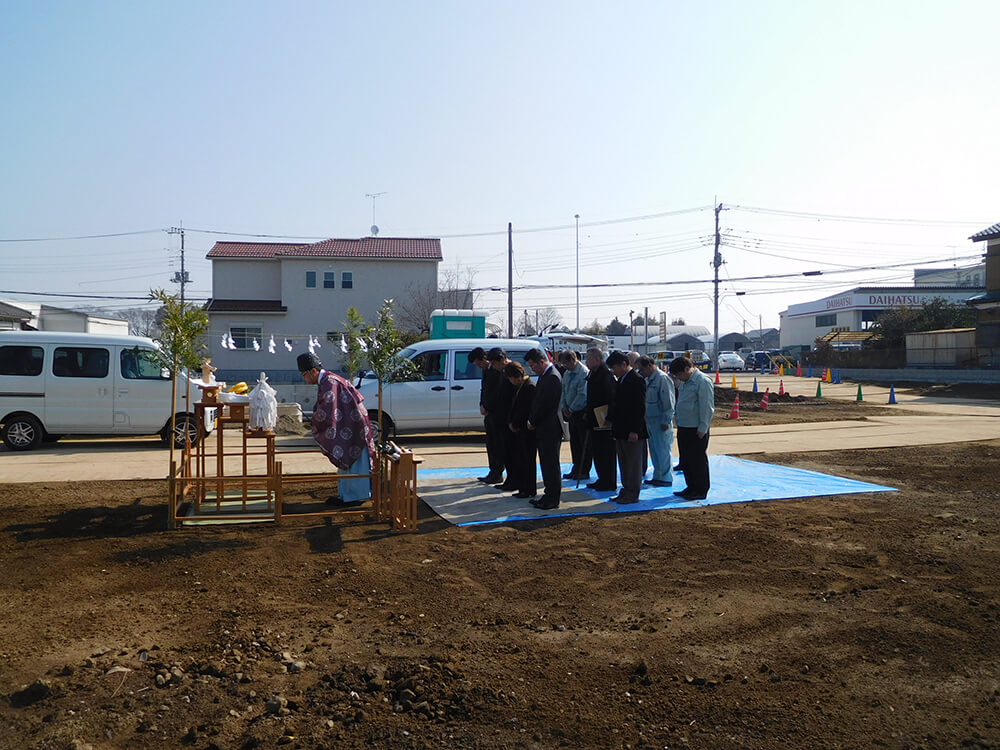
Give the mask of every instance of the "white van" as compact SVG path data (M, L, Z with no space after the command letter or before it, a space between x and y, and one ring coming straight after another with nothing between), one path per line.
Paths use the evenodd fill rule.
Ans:
M509 358L522 364L530 376L531 371L523 357L532 348L546 349L537 340L525 338L509 339L445 339L422 340L399 352L399 356L411 360L416 366L416 380L383 384L383 423L386 436L397 430L466 430L483 428L483 419L479 410L479 404L482 370L468 360L469 353L479 346L488 352L493 347L502 347ZM371 373L362 376L359 390L364 398L373 426L377 425L378 383Z
M35 449L42 441L53 441L64 435L159 435L166 442L169 438L172 415L176 413L175 445L183 446L186 432L194 441L198 434L194 411L186 402L186 382L183 375L178 375L175 408L170 409L171 379L157 357L156 345L151 339L133 336L55 332L12 331L0 333L0 436L9 450ZM214 409L208 409L205 418L207 432L214 424ZM192 385L191 403L200 398L200 391Z

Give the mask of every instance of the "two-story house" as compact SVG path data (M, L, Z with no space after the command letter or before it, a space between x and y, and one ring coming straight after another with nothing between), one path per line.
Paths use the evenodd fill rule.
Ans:
M253 383L263 370L284 400L291 400L294 390L279 387L283 384L302 384L295 362L296 356L307 351L310 337L320 342L319 356L332 370L340 367L340 339L349 308L353 306L371 324L385 299L402 300L415 289L436 289L438 265L442 259L440 239L369 237L360 239L332 239L310 244L255 242L217 242L206 257L212 261L212 296L206 305L210 323L210 354L218 379L231 383L243 380ZM230 337L235 348L223 347L223 337ZM273 354L268 350L272 337L275 343ZM293 346L290 352L285 345L286 340Z

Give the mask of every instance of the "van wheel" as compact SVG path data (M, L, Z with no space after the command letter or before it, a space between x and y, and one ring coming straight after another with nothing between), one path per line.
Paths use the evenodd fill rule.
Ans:
M198 441L198 428L194 417L190 415L179 415L175 417L173 437L174 439L174 447L177 449L184 449L187 440L190 440L190 445L195 446ZM163 441L169 444L170 424L169 422L164 429L162 436Z
M17 415L8 419L2 430L2 440L10 451L22 451L36 448L42 441L44 431L40 423L34 416L26 415Z
M391 439L395 433L395 426L393 421L386 412L382 412L382 425L378 423L378 410L370 410L368 413L373 433L374 440L377 446L383 439Z

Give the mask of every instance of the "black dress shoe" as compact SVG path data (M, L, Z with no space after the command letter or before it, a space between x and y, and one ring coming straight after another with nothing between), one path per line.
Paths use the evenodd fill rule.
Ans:
M516 485L505 482L504 483L496 485L495 486L496 489L504 491L517 491L518 489Z
M587 484L587 488L592 489L598 491L613 491L617 490L617 485L603 485L598 482Z
M692 501L696 501L705 500L708 496L704 494L690 494L688 495L684 495L685 499Z
M559 507L559 500L554 500L543 495L541 498L537 498L530 501L530 504L539 509L554 509Z
M498 476L488 475L486 476L477 478L479 482L490 484L494 484L503 481L503 475Z
M676 496L682 497L683 498L688 499L689 493L687 489L679 491L675 491L672 493Z
M608 499L612 502L620 504L629 504L638 503L638 498L634 498L630 499L628 498L624 498L620 495Z
M536 497L537 493L529 493L518 491L511 496L518 499L525 499L532 498Z
M677 466L673 467L673 471L683 473L683 468L679 463Z
M562 479L574 479L576 478L572 472L567 473L562 475Z

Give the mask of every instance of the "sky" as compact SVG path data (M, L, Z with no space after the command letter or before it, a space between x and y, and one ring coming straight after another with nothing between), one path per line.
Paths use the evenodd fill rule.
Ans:
M471 280L491 321L506 327L507 224L514 226L514 316L552 306L570 327L644 312L713 328L714 206L720 205L720 333L778 325L781 309L861 285L909 284L913 267L971 266L983 250L967 237L1000 220L995 44L981 31L1000 27L1000 4L992 0L627 2L309 2L87 2L8 0L0 10L0 298L119 310L169 282L179 265L179 236L165 230L184 226L189 298L211 297L209 250L215 241L270 234L275 239L368 236L374 207L381 237L442 237L441 275Z

